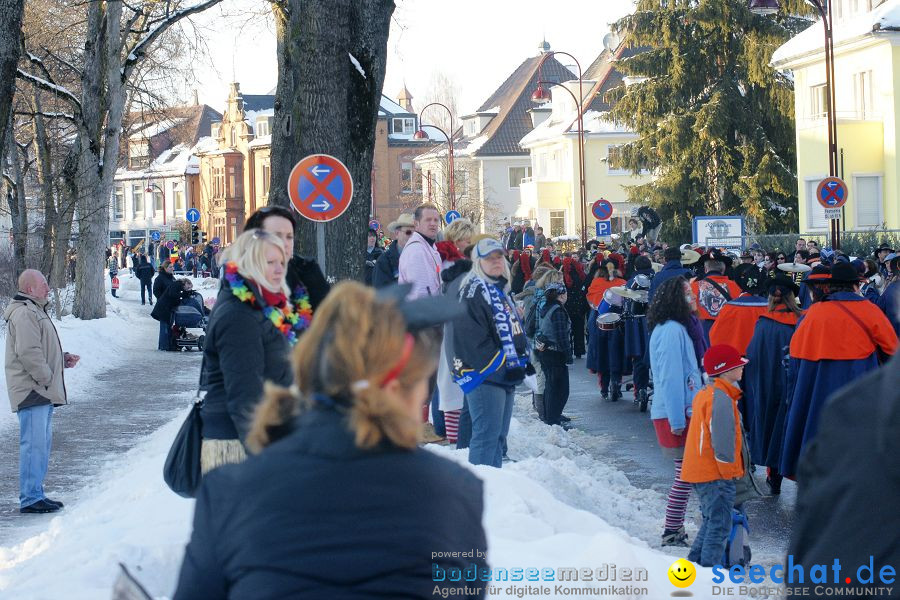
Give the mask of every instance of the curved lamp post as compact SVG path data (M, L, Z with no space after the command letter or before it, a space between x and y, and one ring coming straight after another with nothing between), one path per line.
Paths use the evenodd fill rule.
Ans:
M550 101L551 97L550 93L544 88L544 84L560 86L568 92L575 100L577 107L577 127L579 159L579 185L581 206L580 211L582 247L586 247L586 197L583 118L584 107L583 78L581 65L575 57L569 53L561 51L549 51L543 55L538 66L538 86L532 95L532 101L539 104L544 104ZM542 67L547 58L557 54L572 58L578 68L579 94L578 99L570 90L560 83L542 81Z
M421 109L419 113L420 118L426 109L432 106L439 106L446 110L450 119L450 136L437 126L420 124L419 130L414 134L413 138L420 141L429 139L427 133L421 128L426 127L431 127L443 133L447 140L449 151L449 190L451 210L456 210L455 182L454 159L454 150L452 136L454 132L453 119L453 113L446 105L439 102L432 102Z
M166 204L165 193L163 189L157 184L148 182L144 192L149 193L153 193L154 188L160 192L162 197L163 203L162 214L163 212L163 225L166 226Z
M822 19L824 29L825 41L824 52L825 56L826 76L827 127L829 162L829 175L835 178L838 174L838 156L836 107L835 98L834 48L833 33L832 2L817 0L805 0L816 8ZM780 6L778 0L750 0L749 10L755 14L762 16L769 16L777 13ZM831 227L831 241L832 247L835 251L840 248L840 219L835 219L830 221Z

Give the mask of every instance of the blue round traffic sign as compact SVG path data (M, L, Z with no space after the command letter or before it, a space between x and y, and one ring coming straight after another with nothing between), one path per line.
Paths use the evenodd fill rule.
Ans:
M369 221L369 229L376 231L380 230L381 229L380 224L377 220L373 219Z
M314 154L304 158L296 164L289 175L288 192L292 205L304 218L319 222L326 222L336 219L346 211L352 199L354 188L352 178L346 165L335 157L323 154Z
M156 231L152 231L150 235L151 240L155 242L160 241L161 237L161 236L160 232Z
M598 220L603 221L608 219L612 216L613 210L612 203L602 198L593 203L591 211L594 217Z
M828 177L821 181L818 186L816 192L816 197L821 206L825 208L840 208L846 203L848 196L848 191L846 183L841 179L837 177Z
M192 208L187 211L186 216L187 221L193 224L200 221L200 212L197 208Z
M220 238L218 237L214 237L211 242L214 246L218 246L220 243Z
M445 215L445 221L448 225L457 219L461 218L461 214L455 210L449 210Z

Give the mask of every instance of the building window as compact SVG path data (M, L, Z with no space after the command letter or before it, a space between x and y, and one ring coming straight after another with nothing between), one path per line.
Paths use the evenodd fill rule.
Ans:
M550 238L564 235L566 232L566 210L550 210Z
M211 124L211 129L210 134L213 139L218 139L220 135L222 126L222 122L215 122Z
M212 168L212 185L213 197L218 198L223 198L225 195L225 175L223 167Z
M115 191L114 212L113 216L114 220L120 220L124 219L125 207L125 198L123 186L116 186Z
M526 178L530 178L532 175L532 170L530 166L526 167L511 167L508 169L509 175L509 185L510 189L518 189L522 180Z
M150 162L150 149L149 140L145 139L141 139L129 143L129 169L140 169L148 167Z
M825 217L823 208L816 199L816 194L817 188L821 180L819 179L806 180L807 227L810 230L819 230L828 228L829 222Z
M256 137L261 137L266 136L270 134L269 119L264 117L256 122L255 133Z
M413 193L413 164L409 162L401 162L400 179L400 189L401 193Z
M143 217L144 209L144 188L139 184L132 184L132 194L133 214L135 218L139 217Z
M858 119L863 120L873 118L873 89L872 70L863 72L853 74L854 103Z
M175 190L174 194L175 208L176 212L185 212L184 193L182 190Z
M456 171L454 180L455 188L455 192L457 196L464 197L469 195L469 175L468 171Z
M261 177L262 181L262 193L264 196L268 196L270 187L271 169L269 164L263 164L261 169L262 173Z
M415 118L393 118L393 133L398 134L410 134L415 132Z
M237 145L236 141L237 139L236 132L234 127L233 125L230 129L230 146L234 149Z
M826 84L822 84L818 85L810 86L810 116L815 119L824 118L827 116L828 101L826 91Z
M873 228L881 226L883 218L882 213L882 177L878 175L853 177L853 203L856 207L855 224L857 228Z
M607 152L606 162L607 168L607 174L611 176L624 176L629 175L629 170L622 168L615 167L615 161L617 161L620 153L621 145L607 145Z
M165 210L164 205L164 199L163 192L158 189L154 187L152 194L153 196L153 201L154 213L158 213L162 214Z

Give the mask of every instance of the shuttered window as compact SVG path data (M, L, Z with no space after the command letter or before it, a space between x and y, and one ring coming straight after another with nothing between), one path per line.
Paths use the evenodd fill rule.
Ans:
M829 223L824 214L824 210L817 200L816 195L817 188L821 180L806 180L807 227L809 230L828 229Z
M855 227L862 228L879 227L882 223L882 185L881 176L854 176L853 181L853 188L848 203L855 205L856 217Z

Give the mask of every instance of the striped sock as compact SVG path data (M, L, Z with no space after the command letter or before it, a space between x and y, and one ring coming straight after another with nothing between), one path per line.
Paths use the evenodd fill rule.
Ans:
M444 411L444 417L446 433L446 438L451 444L455 444L457 442L459 421L461 410L453 410L449 411Z
M682 459L674 459L675 472L673 483L668 495L666 508L665 525L665 530L679 530L683 525L691 489L689 484L681 479Z

